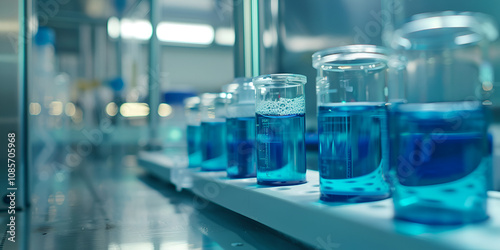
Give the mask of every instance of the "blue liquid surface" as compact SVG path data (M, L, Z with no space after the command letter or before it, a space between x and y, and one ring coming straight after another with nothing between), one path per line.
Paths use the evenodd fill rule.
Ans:
M383 159L383 151L387 150L386 117L385 107L383 103L354 103L347 105L341 105L319 106L318 111L319 157L319 164L321 199L327 201L338 201L359 202L383 199L390 196L389 184L384 179L387 168Z
M259 184L268 185L288 185L302 183L306 183L305 129L305 119L304 114L298 114L282 116L256 114L257 120L257 134L256 138L257 148L257 180Z
M241 118L228 118L226 122L227 131L228 166L227 171L228 177L233 178L256 177L256 157L254 149L255 131L255 117L243 117Z
M222 122L201 122L202 134L202 160L201 169L205 171L217 171L226 170L227 166L227 158L226 135L226 121Z
M395 214L397 218L428 224L459 224L478 221L486 219L487 181L485 174L489 167L486 133L486 125L485 113L479 102L465 102L461 103L415 104L398 104L391 112L391 131L396 134L392 135L391 164L391 174L397 179L394 183L396 189L394 194Z
M202 135L201 126L197 126L189 125L188 124L186 133L187 141L187 146L189 165L191 167L196 167L200 165L202 161L202 151L201 147Z

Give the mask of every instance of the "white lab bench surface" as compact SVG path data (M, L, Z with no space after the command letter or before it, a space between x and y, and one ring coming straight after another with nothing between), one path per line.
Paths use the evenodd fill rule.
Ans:
M198 169L190 169L180 166L174 166L170 157L163 153L141 152L138 157L140 165L152 174L165 181L189 190L198 196L252 219L294 238L314 248L327 249L462 249L500 249L500 192L489 191L489 208L490 219L481 223L453 226L433 226L397 220L393 219L393 207L391 199L372 202L352 204L323 202L319 200L319 175L317 171L307 170L307 184L275 187L257 185L255 178L229 179L224 171L216 172L203 172Z

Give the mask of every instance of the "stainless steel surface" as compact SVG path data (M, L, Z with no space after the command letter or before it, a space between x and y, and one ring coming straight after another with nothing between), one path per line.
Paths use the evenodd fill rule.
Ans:
M81 166L73 171L66 171L53 181L35 190L33 203L31 209L18 215L19 231L19 243L29 243L28 249L110 249L226 249L305 249L303 246L273 230L224 208L205 201L187 192L176 192L173 186L147 175L137 166L135 156L122 156L123 148L113 147L114 156L98 159L96 154L87 158ZM14 246L6 242L3 249L18 249L20 245ZM0 229L4 232L6 223L1 223ZM49 193L48 199L42 199L45 193ZM1 214L2 222L5 218L5 214Z
M234 54L234 73L235 77L252 77L264 74L278 73L279 51L278 45L279 29L279 0L233 0L233 16L235 37Z
M260 75L261 50L260 50L262 41L261 37L260 26L261 22L259 8L259 0L235 0L233 3L233 11L235 35L234 58L234 73L235 77L252 77Z

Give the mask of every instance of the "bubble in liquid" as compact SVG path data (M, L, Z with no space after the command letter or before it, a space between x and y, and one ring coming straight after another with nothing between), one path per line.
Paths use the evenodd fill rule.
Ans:
M262 101L256 105L256 114L269 115L286 115L301 114L305 113L305 99L304 95L299 97L290 99L288 98L281 98L276 101Z

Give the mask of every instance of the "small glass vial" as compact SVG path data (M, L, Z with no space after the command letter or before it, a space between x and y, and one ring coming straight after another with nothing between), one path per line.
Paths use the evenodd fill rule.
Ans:
M324 50L313 54L313 65L317 70L317 99L318 109L319 163L321 200L326 201L360 202L384 199L390 197L390 187L385 178L388 168L386 157L388 156L388 141L386 119L386 103L387 99L386 90L388 63L387 51L383 48L371 45L351 45Z
M228 162L227 175L231 178L244 178L256 176L256 163L255 140L255 89L251 78L236 78L232 84L236 84L227 94L228 101L226 105L226 112L227 140Z
M307 80L305 76L296 74L273 74L256 77L253 80L256 90L256 134L257 156L257 180L258 184L267 185L290 185L304 183L306 182L306 162L305 139L305 95L304 86Z
M201 119L202 141L201 145L202 151L202 158L201 169L204 171L222 171L226 170L227 166L226 130L226 122L225 105L227 101L226 93L206 93L201 95Z
M188 157L189 163L189 167L199 167L202 161L202 149L201 145L202 139L201 125L200 108L200 97L191 97L184 100L185 108L187 128L186 130L187 146Z
M391 64L391 71L403 77L395 102L391 102L389 110L389 126L391 134L391 173L395 189L393 195L395 218L427 224L459 224L487 220L487 172L491 167L489 157L487 134L488 120L488 98L491 94L493 78L491 65L488 59L488 43L497 38L497 31L490 17L477 13L440 12L420 14L415 16L406 24L394 32L391 45L397 52L399 60Z

